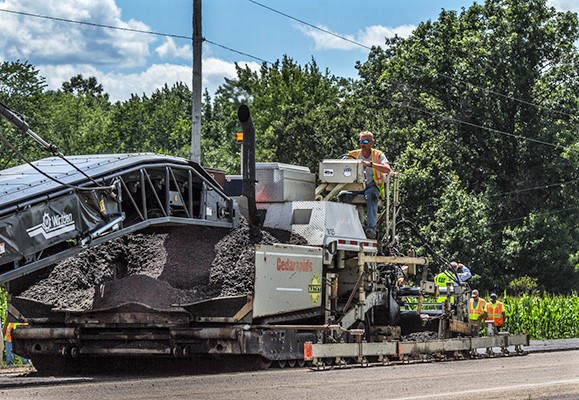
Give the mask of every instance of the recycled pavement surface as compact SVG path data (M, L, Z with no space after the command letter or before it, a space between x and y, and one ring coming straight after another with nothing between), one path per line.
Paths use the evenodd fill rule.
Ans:
M0 366L0 390L15 387L38 385L55 385L95 381L103 377L97 378L89 376L55 376L37 375L35 369L31 366L14 366L12 367ZM579 350L579 338L571 339L541 340L531 340L529 346L523 346L523 350L533 353ZM501 351L497 348L492 351Z

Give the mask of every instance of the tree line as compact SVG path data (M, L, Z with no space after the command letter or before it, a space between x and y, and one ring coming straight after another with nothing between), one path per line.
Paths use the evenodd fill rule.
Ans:
M437 20L422 22L409 38L387 38L383 46L372 48L366 61L357 63L358 79L341 78L319 68L314 58L303 66L287 56L256 71L237 66L236 78L226 79L213 96L204 92L201 130L202 164L238 175L240 166L240 147L234 136L240 129L236 113L240 104L249 104L256 133L256 161L305 165L316 173L319 160L338 157L357 146L356 137L360 130L374 131L378 148L385 152L394 170L401 173L401 219L411 222L445 260L455 259L470 267L474 275L471 284L486 291L543 291L566 294L579 288L579 71L579 22L576 14L547 7L545 0L491 0L456 11L442 11ZM149 96L133 94L129 100L112 102L94 77L73 76L57 90L47 90L46 80L29 62L17 60L0 63L0 101L24 116L32 129L66 155L131 152L151 152L189 157L191 128L191 92L183 82L157 90ZM49 156L44 150L2 121L0 131L5 140L0 143L0 169ZM409 230L400 230L400 252L423 248L422 240Z

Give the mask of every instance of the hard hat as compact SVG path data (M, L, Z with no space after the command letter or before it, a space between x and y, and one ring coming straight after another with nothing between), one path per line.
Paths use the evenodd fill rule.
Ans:
M478 290L474 289L472 292L471 297L475 297L479 295L479 294Z
M490 297L492 300L492 298L496 299L497 297L496 293L491 293Z

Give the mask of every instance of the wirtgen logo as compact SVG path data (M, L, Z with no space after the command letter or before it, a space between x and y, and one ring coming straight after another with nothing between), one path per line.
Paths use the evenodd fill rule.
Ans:
M40 224L28 229L27 232L31 238L41 234L46 239L52 238L75 229L75 223L72 214L58 215L51 215L46 212L43 216L43 222Z

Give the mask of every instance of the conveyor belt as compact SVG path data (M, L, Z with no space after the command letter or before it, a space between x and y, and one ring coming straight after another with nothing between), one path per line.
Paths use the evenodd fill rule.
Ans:
M120 154L69 156L64 160L58 157L52 157L0 171L0 283L12 280L76 254L86 248L153 225L193 224L235 228L238 222L237 207L207 171L197 163L181 158L148 153L134 154Z

